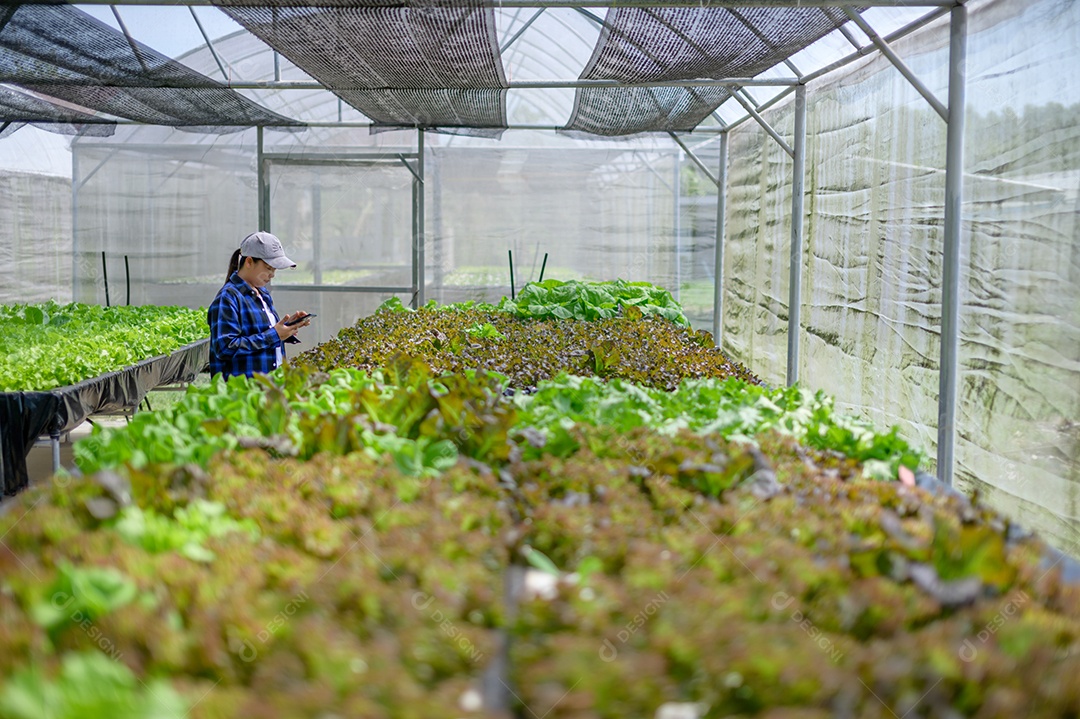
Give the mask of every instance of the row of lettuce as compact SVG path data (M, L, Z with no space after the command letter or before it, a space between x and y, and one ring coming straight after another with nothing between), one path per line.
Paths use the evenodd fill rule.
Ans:
M616 296L616 314L579 320L519 316L512 307L386 308L270 375L193 387L168 411L137 414L126 428L98 431L75 447L82 472L27 491L23 508L0 517L0 717L156 716L163 717L694 716L1064 716L1080 712L1080 594L1042 561L1045 547L988 510L890 481L922 459L903 439L836 412L829 397L797 388L769 389L694 332ZM551 306L609 304L602 294L582 292Z
M220 452L245 447L263 447L276 455L307 459L318 453L345 454L362 450L374 457L389 456L403 474L434 475L456 462L460 454L487 463L506 461L511 446L518 446L524 457L568 456L579 450L571 431L579 425L604 426L623 433L642 427L668 436L684 428L700 434L750 442L767 430L788 436L812 449L836 453L859 462L866 477L896 479L902 466L915 470L922 456L893 430L879 432L866 422L836 411L831 397L797 387L771 389L734 379L685 379L672 393L623 381L564 375L540 382L532 394L518 393L506 400L506 376L480 370L434 377L425 363L403 359L389 369L372 373L346 368L323 373L297 363L254 378L214 379L208 386L191 389L169 410L136 414L126 427L95 428L91 436L75 446L76 463L85 474L114 468L193 464L204 468Z
M171 306L124 306L112 307L51 301L46 303L0 305L0 320L5 328L5 343L0 349L0 391L42 391L70 385L127 367L208 337L205 310ZM612 319L631 310L641 314L665 318L681 328L690 325L670 293L647 283L619 281L605 283L563 282L551 280L527 285L515 301L505 297L498 305L469 303L439 308L429 302L428 310L482 309L517 319L574 319L583 320ZM489 325L469 330L475 336L498 337L497 331ZM385 305L385 310L411 311L394 298Z
M131 366L141 361L168 353L209 336L205 310L194 310L182 307L135 306L105 307L75 303L49 303L0 305L0 323L4 328L4 341L0 348L0 392L23 391L42 391L70 385Z
M205 310L171 306L123 306L113 307L52 301L44 303L0 305L0 320L5 328L5 343L0 349L0 391L42 391L70 385L127 367L163 354L208 337ZM618 280L606 283L563 282L552 280L527 285L515 301L505 297L498 305L478 304L475 309L484 309L519 319L611 319L632 308L650 316L664 317L682 328L690 326L681 309L668 292L647 283ZM409 310L395 299L388 302L385 309L405 312ZM474 308L474 302L437 309L454 310ZM434 302L427 309L436 309Z

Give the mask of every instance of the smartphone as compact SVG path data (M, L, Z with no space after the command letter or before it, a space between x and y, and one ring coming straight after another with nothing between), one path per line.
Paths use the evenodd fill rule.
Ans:
M288 322L285 323L285 326L292 326L296 324L304 321L310 318L318 316L315 314L307 314Z

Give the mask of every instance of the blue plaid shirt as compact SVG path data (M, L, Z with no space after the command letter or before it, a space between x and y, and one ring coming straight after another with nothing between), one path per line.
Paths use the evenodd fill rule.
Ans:
M262 303L254 293L258 291L277 322L279 318L274 307L271 294L264 288L256 291L234 272L218 293L208 309L208 321L211 331L210 358L210 375L221 373L226 377L271 372L277 365L276 353L279 347L284 358L284 345L276 331L268 325L268 319Z

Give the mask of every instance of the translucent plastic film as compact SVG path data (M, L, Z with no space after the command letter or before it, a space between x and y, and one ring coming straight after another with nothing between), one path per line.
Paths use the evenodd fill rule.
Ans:
M239 240L257 227L257 207L254 130L229 136L183 134L206 141L206 145L150 142L156 136L170 137L181 133L157 128L123 128L111 142L76 142L73 147L75 167L73 177L74 214L73 245L75 264L75 300L101 304L146 304L207 306L224 280L230 253L239 246Z
M0 224L3 240L0 244L0 303L45 301L51 299L70 299L72 275L71 238L71 187L68 179L31 173L0 170Z
M1080 79L1075 71L1080 51L1080 4L1063 0L1019 4L999 1L974 8L969 46L968 85L969 113L966 149L965 200L966 281L962 283L961 376L957 456L964 487L977 487L993 503L1007 509L1023 526L1036 529L1075 555L1080 551L1080 125Z
M1080 373L1080 260L1077 219L1080 208L1080 145L1076 123L1080 82L1063 68L1076 66L1080 6L1061 0L969 3L968 107L961 269L961 333L956 482L961 489L978 488L991 503L1073 553L1080 538ZM800 377L808 387L826 389L848 408L883 424L899 424L905 434L933 453L937 431L946 124L884 58L877 56L850 70L809 86ZM769 381L782 383L786 364L787 287L790 226L790 160L760 129L749 124L732 133L725 272L725 345ZM898 53L939 98L947 98L948 18L894 46ZM793 109L790 103L766 116L790 142Z
M650 280L673 288L678 270L675 260L678 240L676 216L677 154L672 148L611 145L592 147L563 140L550 147L505 147L514 140L528 140L528 134L509 132L500 146L457 148L452 146L432 152L428 167L437 188L427 199L429 296L445 302L479 299L492 301L511 293L510 253L513 257L516 289L539 277L542 268L546 279L615 279Z

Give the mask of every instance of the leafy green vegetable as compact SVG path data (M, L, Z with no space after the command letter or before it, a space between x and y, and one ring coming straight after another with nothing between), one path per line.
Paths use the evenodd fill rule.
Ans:
M390 313L397 313L414 312L415 310L403 304L399 297L391 297L385 301L376 309L376 313L381 313L385 312Z
M91 621L127 604L135 598L137 593L135 585L126 577L115 569L96 567L76 567L65 561L58 565L59 575L53 583L31 608L31 614L36 622L55 636L68 626L86 620Z
M430 311L455 312L472 310L506 312L520 319L541 320L547 319L592 321L614 318L624 311L634 318L653 315L665 318L680 326L689 328L690 324L679 305L669 291L647 282L631 282L621 279L605 282L548 280L526 284L513 300L505 296L498 304L470 301L439 306L434 300L430 300L422 309ZM376 312L404 313L417 311L404 305L398 297L387 299Z
M475 372L435 379L424 364L406 362L373 375L345 368L322 375L302 366L286 366L269 375L233 378L227 383L219 377L205 387L189 387L183 398L167 411L138 413L127 426L116 428L95 427L91 436L75 444L75 461L86 474L123 465L136 469L156 464L208 466L213 455L239 447L262 447L284 456L309 457L320 451L341 454L362 450L374 456L389 455L408 475L436 474L456 462L459 449L468 456L505 458L510 450L506 438L516 413L512 405L500 401L504 380L497 374Z
M231 532L242 532L248 534L253 541L259 538L258 526L250 520L237 521L226 514L224 504L196 499L185 507L180 507L175 510L173 518L160 515L152 509L144 510L134 505L125 507L114 524L116 531L129 543L136 544L153 553L176 550L193 561L210 562L215 558L213 553L203 545L208 538L221 536Z
M385 311L375 313L342 330L337 337L297 356L292 362L325 372L346 366L373 372L392 364L400 354L425 362L435 374L462 373L479 367L505 375L513 388L529 388L562 372L579 375L598 374L606 378L619 377L666 389L674 389L684 377L740 377L750 382L759 382L750 372L715 347L708 333L691 330L657 316L646 317L633 305L613 319L583 320L523 320L506 311L446 307L409 311ZM506 339L486 340L480 334L495 336L496 332Z
M527 562L535 568L547 574L558 576L560 575L558 568L551 559L538 550L535 549L530 546L526 545L521 548Z
M105 307L75 303L63 305L52 302L36 305L0 305L0 323L4 328L4 342L0 347L0 391L41 391L69 385L132 365L147 359L169 353L183 346L207 337L209 333L205 311L178 307Z
M50 681L35 667L20 670L7 682L0 696L0 714L7 719L75 719L105 718L114 719L184 719L188 712L187 702L166 682L156 679L145 685L124 665L95 652L65 654L59 676Z
M686 427L704 435L716 433L726 438L752 440L766 430L775 430L817 449L835 451L862 462L866 475L881 479L895 479L900 465L916 469L923 456L899 436L897 427L884 433L876 432L870 423L835 412L832 398L821 392L813 393L801 387L770 389L736 380L685 379L674 392L666 392L615 379L605 383L589 377L563 376L540 384L535 394L514 397L520 411L519 428L527 426L544 431L551 441L541 450L531 446L526 451L530 457L548 451L564 456L575 449L567 440L567 430L576 422L611 427L623 433L638 427L648 427L669 435Z
M669 291L646 282L630 282L620 279L608 282L594 282L547 280L541 283L528 283L513 301L504 297L498 308L513 313L521 319L573 319L589 321L615 318L623 308L633 307L645 315L657 315L684 327L691 325Z
M495 326L490 323L477 323L468 327L465 331L467 334L485 339L496 340L505 340L506 336L500 332Z
M859 462L795 442L797 428L812 427L825 406L810 393L739 387L736 383L688 382L671 394L627 382L568 377L540 387L536 400L498 398L505 380L478 371L439 377L402 361L373 376L286 371L255 381L267 427L290 428L294 411L303 447L288 449L288 434L246 438L271 451L221 452L203 470L156 464L128 474L141 510L178 523L176 508L202 498L259 527L260 541L213 541L215 562L189 562L175 552L150 553L121 543L112 524L89 518L84 501L107 490L91 477L33 488L0 521L0 679L0 716L12 686L26 716L59 709L59 652L88 645L90 633L67 631L54 642L29 614L63 560L136 578L155 602L133 601L96 618L97 628L146 681L163 674L207 716L436 716L482 678L493 657L503 656L520 705L560 716L649 717L667 702L702 703L719 716L833 715L839 696L852 716L873 716L933 696L933 710L956 716L1024 716L1038 693L1037 716L1071 716L1078 702L1073 687L1080 644L1080 592L1040 562L1045 548L989 510L890 482L863 482ZM365 431L384 442L426 437L428 450L461 430L454 443L487 462L456 461L433 482L404 473L394 461L354 449ZM507 569L517 563L567 576L557 592L519 594L509 609ZM122 708L77 705L79 716L126 716ZM517 450L493 461L511 443L500 433L517 414ZM27 681L27 664L49 679ZM555 451L555 430L562 432L566 452ZM547 433L545 452L531 452Z

